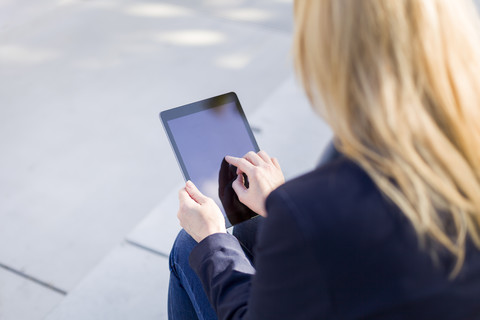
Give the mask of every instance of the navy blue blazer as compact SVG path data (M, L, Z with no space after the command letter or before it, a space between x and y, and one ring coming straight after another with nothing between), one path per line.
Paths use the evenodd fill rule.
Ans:
M455 261L447 254L441 252L435 263L428 251L422 248L410 223L398 209L382 195L367 174L358 166L343 155L327 164L278 188L268 198L266 204L268 215L260 228L255 249L255 270L250 263L235 237L228 234L215 234L206 238L195 247L188 261L199 277L210 300L220 319L456 319L480 319L480 252L469 244L465 264L460 274L453 280L447 279Z

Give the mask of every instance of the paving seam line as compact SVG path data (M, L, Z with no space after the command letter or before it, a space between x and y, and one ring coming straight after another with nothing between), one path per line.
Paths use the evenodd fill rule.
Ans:
M62 295L67 295L68 293L67 291L63 290L52 285L48 283L29 275L25 273L10 267L4 264L0 263L0 268L2 268L23 278L33 282L39 285L49 289L58 293Z
M144 250L153 254L161 256L165 258L169 258L169 255L164 253L148 247L134 241L127 239L125 239L125 242L130 245L134 246L140 249Z

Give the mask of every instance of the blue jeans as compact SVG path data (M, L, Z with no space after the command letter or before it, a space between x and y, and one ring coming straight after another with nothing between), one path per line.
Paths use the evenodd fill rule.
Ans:
M168 296L168 317L170 320L193 319L205 320L212 319L218 319L207 297L202 285L198 277L189 265L188 259L191 252L197 243L194 239L182 229L178 234L170 254L169 262L170 270L170 278ZM234 226L233 234L239 241L247 257L254 263L253 248L255 242L258 225L263 218L257 217Z

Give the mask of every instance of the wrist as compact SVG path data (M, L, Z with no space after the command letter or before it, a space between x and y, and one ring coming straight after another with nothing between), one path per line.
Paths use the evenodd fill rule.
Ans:
M201 242L202 241L206 238L214 234L225 233L226 233L226 229L224 227L222 231L222 229L216 229L207 231L206 233L198 236L199 237L194 237L194 238L197 242Z

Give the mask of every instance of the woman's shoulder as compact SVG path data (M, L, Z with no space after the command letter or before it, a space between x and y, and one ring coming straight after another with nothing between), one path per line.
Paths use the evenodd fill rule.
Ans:
M409 274L413 270L403 268L406 260L413 269L417 268L416 274L425 274L433 270L429 256L419 250L418 238L412 226L400 210L383 195L365 171L352 161L343 156L311 172L290 181L274 191L267 200L267 210L269 217L278 215L277 220L282 219L290 223L289 228L296 229L303 239L304 250L311 250L331 279L343 283L346 278L361 287L363 279L374 279L380 273L390 269L391 274ZM382 281L394 281L388 275ZM352 265L358 274L352 274Z
M380 192L374 183L368 175L361 167L351 160L344 156L340 156L334 160L329 162L314 170L291 180L287 182L272 193L267 201L275 201L276 198L282 198L286 201L295 203L298 207L312 206L318 209L323 208L322 211L329 208L334 209L339 209L351 207L357 207L364 203L366 199L373 198L378 205L382 205L384 202Z
M312 171L291 180L284 184L282 187L289 192L296 190L300 191L310 190L310 193L314 193L318 196L327 196L328 199L332 195L339 196L342 194L351 194L356 192L374 187L373 182L363 169L347 157L341 155L333 160L326 163Z
M282 206L288 209L288 214L294 219L305 234L315 238L321 236L331 240L340 237L344 240L348 237L354 240L360 237L364 240L377 241L389 235L394 227L400 220L404 220L394 205L384 197L365 171L351 160L344 156L339 157L314 170L286 183L273 192L267 200L267 209Z

